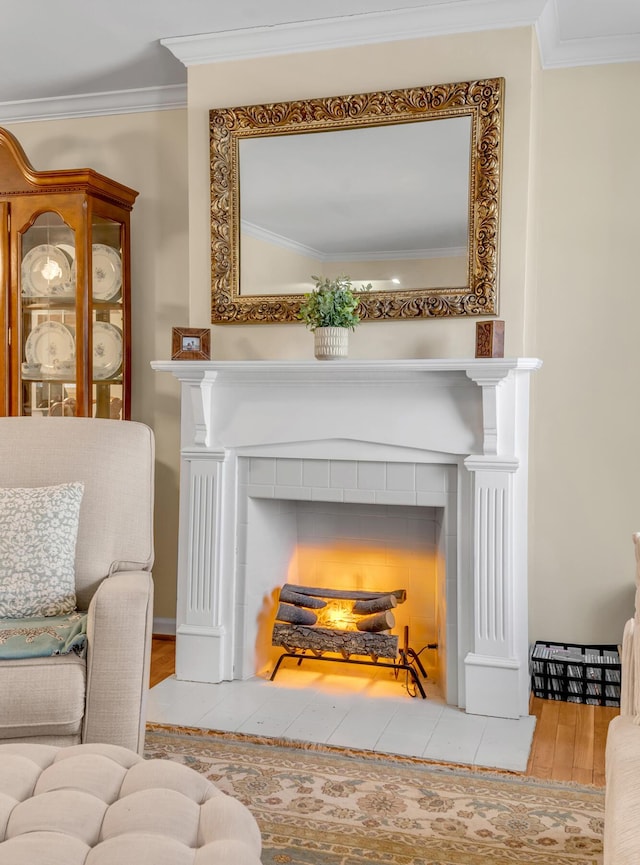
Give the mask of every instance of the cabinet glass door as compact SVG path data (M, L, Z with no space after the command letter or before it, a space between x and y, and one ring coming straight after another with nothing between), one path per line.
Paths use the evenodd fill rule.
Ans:
M122 245L123 226L116 221L94 216L92 224L91 273L92 345L91 371L93 408L93 416L118 419L122 417L123 397L123 369L125 361L124 322L124 283Z
M77 323L75 254L76 250L75 232L57 213L47 212L40 215L20 237L19 307L20 311L20 365L19 374L21 399L20 415L76 415L77 356L75 339Z

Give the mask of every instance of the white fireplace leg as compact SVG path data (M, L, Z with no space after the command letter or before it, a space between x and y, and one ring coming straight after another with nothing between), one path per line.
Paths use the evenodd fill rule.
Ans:
M232 621L226 613L221 576L221 553L219 539L223 536L220 530L221 514L221 493L224 477L225 451L190 452L182 450L180 521L181 530L179 544L176 649L176 675L178 679L206 682L218 682L232 678L230 643L231 636L225 623Z
M497 717L514 718L528 714L527 695L528 691L526 601L516 584L516 575L526 563L526 550L518 549L518 540L522 534L514 519L526 520L526 509L514 508L514 499L521 494L517 480L519 461L492 456L471 456L464 463L473 475L473 540L474 628L472 649L465 658L465 672L466 712Z

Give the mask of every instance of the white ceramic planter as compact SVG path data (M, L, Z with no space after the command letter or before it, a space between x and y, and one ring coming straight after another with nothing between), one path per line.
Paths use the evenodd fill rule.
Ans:
M348 328L340 327L321 327L314 330L314 350L316 359L323 360L345 359L348 355L348 336L349 332Z

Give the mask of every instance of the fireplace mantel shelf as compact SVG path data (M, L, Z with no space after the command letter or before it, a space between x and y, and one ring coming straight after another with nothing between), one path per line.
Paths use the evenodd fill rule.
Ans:
M294 381L345 383L357 382L364 383L368 380L372 383L411 379L418 375L433 373L462 373L478 383L501 382L512 370L535 371L543 364L538 358L438 358L434 359L363 360L345 360L333 362L274 360L226 361L178 361L158 360L151 363L152 368L158 371L170 372L181 381L215 379L222 373L226 379L240 378L244 381L259 381L267 386L271 383L283 384L289 380Z

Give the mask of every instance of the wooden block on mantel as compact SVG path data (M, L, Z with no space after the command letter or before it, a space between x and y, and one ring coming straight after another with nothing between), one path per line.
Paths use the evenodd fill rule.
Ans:
M504 320L490 320L476 323L476 341L475 358L504 358Z

